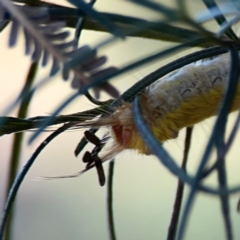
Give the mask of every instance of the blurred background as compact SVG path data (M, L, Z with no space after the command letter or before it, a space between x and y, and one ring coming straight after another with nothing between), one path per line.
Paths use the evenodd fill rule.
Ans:
M79 130L65 132L55 139L40 155L22 184L17 197L13 230L13 239L19 240L88 239L94 240L101 239L109 239L108 232L106 201L106 186L100 188L95 169L77 178L48 181L34 179L40 176L54 176L71 174L80 171L85 167L81 160L82 154L77 159L74 155L75 147L83 135L83 131ZM116 158L116 165L114 177L114 216L117 238L123 240L147 240L166 239L168 227L171 217L177 183L177 179L163 167L157 158L153 156L145 156L129 151L125 151ZM9 49L7 46L9 27L0 34L0 76L1 86L0 109L2 113L18 94L24 83L30 64L29 57L24 56L24 40L21 36L16 47ZM225 239L224 227L220 209L220 203L218 197L198 193L190 219L185 238L186 240L215 239L221 240ZM136 38L127 38L124 42L119 41L103 49L102 52L109 57L108 65L119 66L159 50L166 48L172 44L159 41ZM35 94L30 105L29 117L45 115L50 115L73 91L70 86L70 82L63 82L60 76L57 76ZM191 173L195 173L213 125L215 118L211 118L194 127L193 138L187 169ZM149 73L170 61L188 53L187 51L181 53L128 73L114 80L113 84L122 92ZM96 2L95 8L99 10L119 13L141 17L154 18L159 16L147 12L142 8L136 8L127 1L115 1L105 0ZM5 196L7 173L12 143L12 135L0 137L0 217L1 217ZM233 185L239 182L239 143L239 133L227 158L227 163L229 183ZM185 133L185 128L176 140L169 141L164 146L180 165L183 153ZM21 165L23 166L40 143L50 134L42 133L33 144L28 146L27 142L32 133L28 132L25 136L22 144ZM95 107L83 97L79 97L62 112L62 114L70 114ZM240 216L236 210L239 194L230 197L234 234L237 240L240 236ZM94 45L110 35L91 31L83 31L80 43ZM206 8L198 2L191 1L190 9L192 14ZM217 186L217 175L214 173L203 182L212 186ZM37 81L42 80L50 69L39 69ZM230 129L236 117L236 112L229 116L228 129ZM107 95L103 93L100 100L109 99ZM8 115L16 116L17 108ZM213 28L217 26L212 22L208 27ZM106 174L108 169L108 162L104 166ZM185 188L185 196L188 192L188 187ZM91 145L85 149L93 149ZM211 160L215 159L214 152Z

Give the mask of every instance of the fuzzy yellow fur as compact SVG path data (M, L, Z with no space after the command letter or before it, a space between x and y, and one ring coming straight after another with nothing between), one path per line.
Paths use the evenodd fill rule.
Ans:
M194 97L190 98L181 104L179 108L174 111L169 113L158 121L157 124L160 127L153 126L152 128L153 132L159 140L159 141L163 142L167 140L172 138L172 132L177 132L184 127L191 126L204 120L209 117L217 115L220 106L223 100L223 92L219 89L211 89L208 93ZM232 106L230 112L234 111L239 109L240 103L240 87L238 87L238 90Z
M158 140L162 143L170 139L176 138L179 131L184 127L191 126L204 120L212 116L217 115L220 106L223 99L224 93L221 87L215 89L211 89L208 93L194 97L192 97L183 102L177 109L171 112L167 113L164 117L154 120L149 126L151 130ZM148 154L150 153L146 145L138 132L135 127L132 121L129 121L129 124L133 130L133 134L131 140L127 146L124 147L127 149L136 149L139 153ZM230 112L238 110L240 105L240 86L239 86L232 106ZM147 115L148 119L151 111L148 107Z

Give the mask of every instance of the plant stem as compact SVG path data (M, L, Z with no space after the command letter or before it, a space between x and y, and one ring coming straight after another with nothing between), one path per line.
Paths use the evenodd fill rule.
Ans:
M18 170L19 166L20 159L21 153L21 148L23 136L24 132L15 133L12 146L12 150L10 159L8 177L6 191L6 197L12 185ZM35 63L32 63L29 69L28 75L26 79L25 84L23 88L21 93L22 95L27 93L31 87L37 72L38 65L35 61ZM27 98L23 98L18 113L18 118L25 118L27 115L28 110L31 99L32 96L28 96ZM11 231L14 214L12 209L6 228L5 240L9 240L12 239L12 231Z

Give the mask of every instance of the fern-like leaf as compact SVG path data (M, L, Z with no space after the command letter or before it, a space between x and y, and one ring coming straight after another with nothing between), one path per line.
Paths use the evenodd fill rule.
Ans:
M25 40L25 54L30 55L33 61L38 61L42 57L41 62L44 67L52 60L52 65L50 73L50 76L55 75L62 67L63 71L63 79L68 79L70 69L74 71L73 86L74 88L78 88L90 81L92 81L99 75L108 74L116 70L113 66L105 69L100 69L107 59L105 56L98 57L96 51L87 46L77 48L77 43L76 39L68 41L69 31L64 30L65 22L60 21L48 22L48 9L44 7L37 8L26 6L19 6L14 4L8 0L0 0L0 19L6 20L7 19L12 21L9 39L9 47L15 46L17 42L20 30L23 29ZM104 90L112 96L117 97L119 92L110 84L99 86L95 91L95 96L99 97L99 89ZM66 63L72 60L77 55L83 56L81 60L75 64L66 68L63 67Z

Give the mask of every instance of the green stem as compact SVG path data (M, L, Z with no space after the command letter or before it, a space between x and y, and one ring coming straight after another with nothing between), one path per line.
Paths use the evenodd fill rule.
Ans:
M177 229L181 208L184 190L184 183L183 183L180 181L178 181L177 191L175 200L174 207L171 220L170 227L169 225L167 240L174 240L176 235ZM193 127L188 127L186 130L185 146L184 151L183 159L182 164L182 169L185 170L186 170L186 166L188 158L189 151L190 149L192 133Z
M206 5L210 12L213 12L213 8L214 9L216 13L217 10L220 14L221 12L221 11L218 6L214 0L203 0L203 3ZM227 22L227 21L224 15L222 14L218 16L216 16L214 17L216 21L219 25L220 26L221 26L225 23ZM226 35L231 39L237 41L238 39L238 38L234 32L230 27L226 32Z
M112 160L109 165L108 181L107 186L107 206L108 218L109 232L110 240L116 240L116 235L114 222L113 209L113 184L114 168L114 164L115 166L114 160Z
M12 185L18 170L21 153L21 147L23 136L23 132L19 133L16 133L13 140L12 149L9 166L8 177L6 191L6 197ZM38 63L32 63L30 67L26 81L21 93L23 95L27 93L31 87L35 77L37 70ZM26 118L28 110L32 95L22 99L22 101L18 112L18 118ZM9 217L9 218L6 229L5 240L9 240L12 239L12 230L11 232L13 219L14 216L12 211Z
M153 26L147 21L143 19L116 14L101 12L104 17L106 17L129 36L158 40L170 42L182 43L187 41L188 39L202 36L201 32L196 31L181 27L177 27L172 25L168 23L163 23ZM56 4L44 2L37 0L14 0L14 2L24 3L30 6L41 7L48 7L49 11L50 22L54 21L58 21L60 19L66 21L66 26L71 28L75 28L79 18L80 14L79 9L77 9L66 7ZM102 26L99 22L94 19L87 16L85 19L84 28L85 30L89 30L103 32L108 32L108 30ZM147 23L148 23L149 27L141 31L136 32L132 33L137 27ZM196 46L203 47L208 47L215 44L214 38L211 43L204 43L196 44ZM209 36L212 37L212 36L209 32Z

